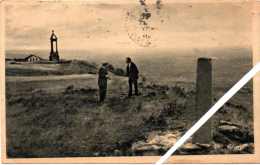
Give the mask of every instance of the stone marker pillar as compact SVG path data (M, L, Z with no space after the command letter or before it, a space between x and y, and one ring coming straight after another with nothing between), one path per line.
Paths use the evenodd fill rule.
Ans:
M196 91L196 106L194 116L195 121L196 121L206 113L212 105L212 64L211 59L207 58L199 58L198 61L197 66L197 70ZM206 144L210 143L212 140L212 120L209 120L194 134L192 139L193 143L197 143Z

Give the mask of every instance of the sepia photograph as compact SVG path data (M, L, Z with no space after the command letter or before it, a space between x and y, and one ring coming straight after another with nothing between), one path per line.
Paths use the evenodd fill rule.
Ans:
M253 67L252 24L252 1L214 1L210 2L158 0L133 0L115 1L97 0L75 1L29 1L7 1L3 4L5 79L5 127L6 155L8 159L29 158L128 157L163 156L185 133L190 128L238 81ZM253 81L251 80L187 141L174 154L178 156L205 155L255 155L254 110Z

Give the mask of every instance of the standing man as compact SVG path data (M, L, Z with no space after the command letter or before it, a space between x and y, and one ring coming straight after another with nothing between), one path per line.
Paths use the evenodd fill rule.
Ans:
M126 59L127 67L126 72L127 70L127 75L129 79L128 81L129 85L129 91L128 96L131 97L132 95L132 85L134 85L135 91L135 93L136 97L139 93L138 92L138 79L139 75L138 77L139 72L137 66L132 62L131 58L127 57Z
M99 94L99 101L100 103L104 102L105 98L106 98L107 88L108 72L108 68L109 64L107 63L103 63L99 70L98 74L98 78Z

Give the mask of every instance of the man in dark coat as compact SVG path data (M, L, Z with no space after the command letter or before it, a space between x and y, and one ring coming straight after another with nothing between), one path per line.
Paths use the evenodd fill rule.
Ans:
M107 63L103 63L99 70L98 74L98 78L99 94L99 101L100 103L104 102L105 98L106 98L107 88L108 72L108 68L109 64Z
M127 67L126 72L127 70L127 75L129 79L128 81L129 85L129 91L128 96L131 97L132 95L132 85L134 85L135 91L135 95L136 95L140 94L138 92L138 79L139 75L138 77L139 72L137 66L132 62L131 58L127 57L126 59Z

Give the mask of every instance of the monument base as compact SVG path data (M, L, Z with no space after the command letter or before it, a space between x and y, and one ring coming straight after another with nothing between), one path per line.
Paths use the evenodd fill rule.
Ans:
M54 53L50 53L49 59L50 61L59 62L60 60L58 53L59 52L52 52Z

